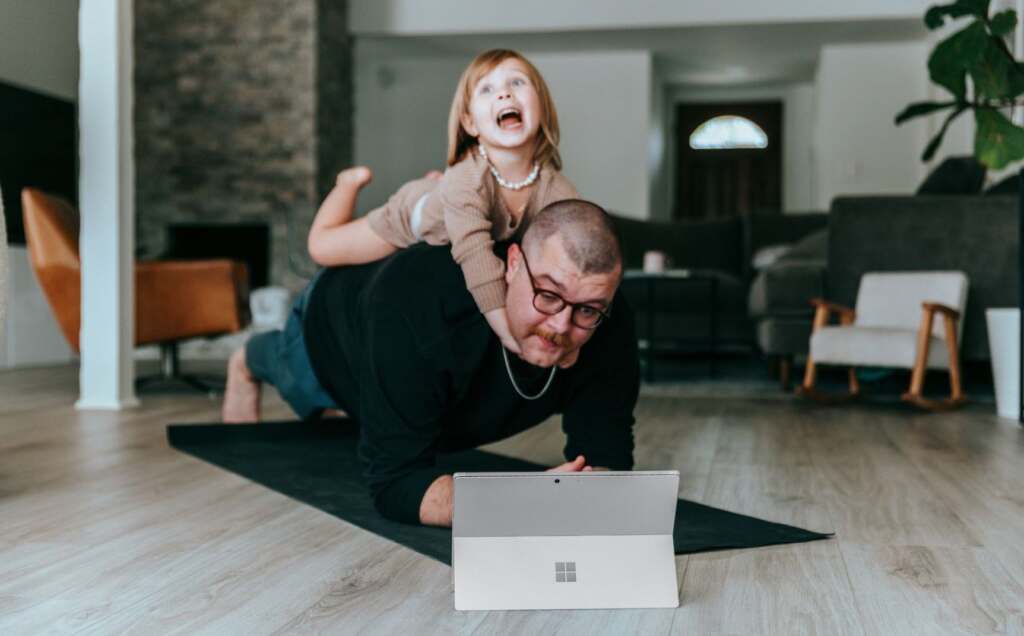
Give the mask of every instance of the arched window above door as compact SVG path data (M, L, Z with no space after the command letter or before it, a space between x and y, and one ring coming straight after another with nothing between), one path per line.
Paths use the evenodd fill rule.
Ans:
M752 121L743 117L731 115L721 115L712 118L699 125L689 137L689 144L691 148L696 150L721 149L762 149L768 147L768 137L762 128Z

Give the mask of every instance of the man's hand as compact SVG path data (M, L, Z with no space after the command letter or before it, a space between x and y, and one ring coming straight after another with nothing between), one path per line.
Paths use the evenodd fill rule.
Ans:
M420 522L425 525L448 527L452 526L453 502L453 475L442 475L433 481L422 499L419 512ZM587 472L595 470L606 470L605 468L588 466L583 455L579 455L574 460L549 469L545 472Z
M420 522L425 525L448 527L452 526L453 475L442 475L433 481L422 499L419 512Z
M584 455L579 455L573 460L547 470L546 472L585 472L595 470L592 466L587 465Z

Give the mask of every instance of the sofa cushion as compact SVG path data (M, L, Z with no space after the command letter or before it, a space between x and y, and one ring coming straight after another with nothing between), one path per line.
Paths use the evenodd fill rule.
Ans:
M812 333L810 340L810 354L818 363L877 367L912 368L915 363L918 333L916 329L848 326L826 326ZM929 369L949 369L948 349L945 342L931 335L927 363Z
M948 157L928 175L925 180L919 187L916 194L921 195L943 195L976 194L981 191L986 173L986 168L972 156Z
M754 270L760 272L772 266L793 248L791 244L777 244L760 248L754 254L751 260L751 265Z
M746 253L750 255L756 254L760 249L769 246L787 244L792 245L802 241L807 236L822 229L827 225L828 215L822 212L802 212L798 213L755 214L744 218L744 237ZM746 275L753 276L756 272L748 261Z
M751 285L748 297L748 309L752 317L776 316L805 317L810 318L814 313L809 301L814 298L824 296L824 273L825 266L823 262L791 262L783 261L764 271L756 277Z
M792 246L791 249L779 260L786 261L810 261L823 263L827 260L828 244L828 229L824 228L808 235Z
M757 341L759 347L762 352L769 355L807 354L812 324L809 318L794 318L771 316L758 321L756 329Z

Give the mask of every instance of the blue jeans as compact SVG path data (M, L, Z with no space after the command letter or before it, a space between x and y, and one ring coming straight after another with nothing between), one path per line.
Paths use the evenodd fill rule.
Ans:
M319 272L302 292L295 299L283 330L275 330L254 335L247 341L245 350L247 367L256 379L273 385L285 401L300 418L307 419L326 409L337 409L335 402L325 391L315 376L308 356L303 333L303 319L312 289L320 277Z

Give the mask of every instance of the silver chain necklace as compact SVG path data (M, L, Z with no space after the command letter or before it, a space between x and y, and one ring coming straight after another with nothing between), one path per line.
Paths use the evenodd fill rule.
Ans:
M502 350L505 366L512 385L517 394L524 399L530 401L538 399L544 395L550 386L557 370L557 366L553 366L548 379L543 388L535 395L531 396L527 395L520 389L513 376L506 349L502 345Z
M491 172L498 184L507 189L516 191L529 186L535 182L539 174L539 164L534 162L532 170L524 180L514 183L509 182L502 177L496 168L490 162L486 150L482 144L478 144L479 151L482 158L486 161Z

